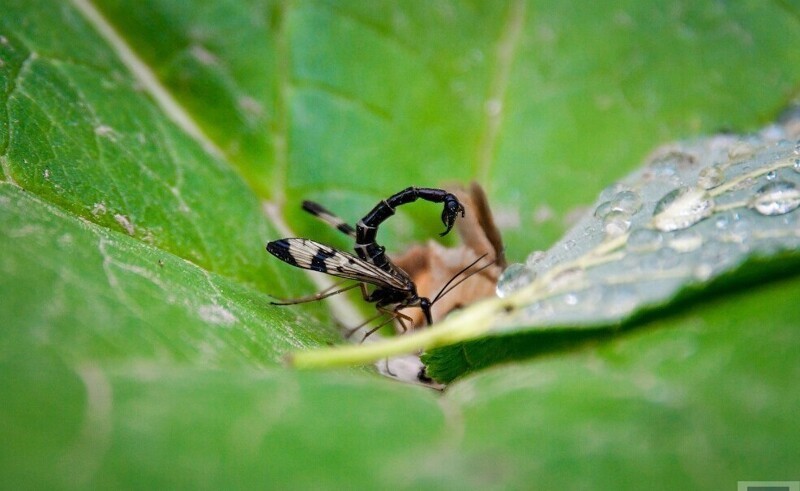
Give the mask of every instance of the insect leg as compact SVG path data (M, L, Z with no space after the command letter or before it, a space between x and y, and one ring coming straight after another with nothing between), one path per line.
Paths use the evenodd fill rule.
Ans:
M331 286L321 291L309 296L292 299L287 299L275 302L269 302L273 305L289 305L310 302L320 300L352 289L360 285L361 285L363 291L363 283L356 283L334 291L330 291L346 282L346 281L337 282Z
M403 329L403 333L407 332L409 328L403 321L404 319L410 323L413 329L413 320L411 317L400 312L396 308L393 313ZM397 308L403 308L402 307Z
M371 322L381 317L387 313L384 309L377 309L379 310L378 314L366 320L360 324L354 327L347 330L345 337L348 338L354 334L360 329ZM367 285L364 283L359 283L361 288L361 292L362 296L365 301L370 302L374 301L371 296L367 289ZM364 339L375 331L371 330L365 335ZM387 323L382 323L379 327L380 327Z
M367 332L362 339L362 342L375 332L386 325L393 321L395 317L393 311L387 311L382 309L378 309L382 312L378 316L373 318L374 319L383 315L388 314L393 315L388 319L381 323Z
M347 330L345 337L348 338L357 332L357 331L371 322L385 315L387 313L380 310L378 314L366 320L360 324L354 327ZM381 323L377 328L369 331L364 337L364 339L371 334L376 330L385 325L393 319L389 319L389 321Z

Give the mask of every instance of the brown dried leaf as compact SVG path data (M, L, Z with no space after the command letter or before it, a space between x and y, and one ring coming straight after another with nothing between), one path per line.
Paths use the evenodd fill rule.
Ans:
M495 295L495 289L499 276L506 265L500 233L495 225L484 190L474 181L468 190L458 186L449 186L448 190L456 195L464 206L466 211L465 216L456 221L456 225L462 244L456 247L447 248L433 241L429 241L424 245L415 245L394 260L394 263L406 271L415 283L419 295L433 299L452 278L482 255L487 254L485 258L469 270L466 274L478 270L481 266L493 261L492 265L466 280L440 299L433 305L432 314L434 322L443 318L451 311L463 307L480 299ZM425 322L421 311L417 309L409 309L403 313L412 317L414 326L424 326Z

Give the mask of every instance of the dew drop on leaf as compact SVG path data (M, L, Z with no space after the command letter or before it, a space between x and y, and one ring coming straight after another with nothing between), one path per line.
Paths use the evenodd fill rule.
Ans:
M498 281L496 292L499 297L503 298L511 293L524 287L531 283L535 277L535 273L523 264L512 264L504 271Z
M763 215L781 215L792 211L800 206L800 192L794 183L782 180L771 182L759 188L751 202L751 207Z
M534 251L527 256L526 263L527 267L533 270L535 270L547 256L544 251Z
M630 227L631 223L629 215L618 211L613 211L606 215L603 221L603 230L606 238L612 238L617 237L626 233Z
M631 191L623 191L616 194L610 203L611 211L614 211L632 215L641 209L642 205L642 200L638 193Z
M670 248L678 252L685 253L693 251L699 248L703 243L703 239L700 233L699 233L694 230L683 230L675 233L668 240L668 244Z
M697 181L698 186L707 190L717 187L724 182L725 178L724 170L718 165L713 165L702 170L698 176Z
M729 147L728 152L728 156L733 160L746 158L752 155L754 151L754 148L752 144L746 141L738 141Z
M712 198L705 190L698 188L680 187L667 194L657 203L653 213L653 225L660 231L672 231L686 228L708 217L713 213L715 204Z
M726 215L718 215L714 221L715 227L718 229L723 230L727 228L729 224L730 219L731 218Z
M602 203L595 209L594 216L601 219L605 217L611 210L611 201L606 201Z
M662 234L658 231L646 228L642 228L632 231L628 238L626 246L627 250L633 252L648 252L656 250L661 247L663 240Z
M694 278L700 281L708 281L712 277L714 270L712 266L708 264L702 263L694 267L693 274Z
M622 183L617 182L608 186L601 191L599 198L603 201L610 201L614 196L620 192L625 190L626 188Z

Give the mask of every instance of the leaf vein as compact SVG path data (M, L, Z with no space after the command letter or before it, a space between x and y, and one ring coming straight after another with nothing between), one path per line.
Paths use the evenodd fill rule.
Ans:
M112 49L130 72L152 96L168 117L172 119L181 129L196 141L209 154L218 158L223 158L224 153L211 138L207 136L185 108L181 106L168 90L163 86L149 66L138 56L111 24L92 4L89 0L72 0L73 5L79 10L84 17L110 45Z
M489 90L483 109L483 126L478 143L474 174L479 182L487 182L493 162L504 111L504 101L508 86L510 74L516 50L521 38L525 20L525 0L516 0L509 8L507 17L496 46L496 62L490 81Z

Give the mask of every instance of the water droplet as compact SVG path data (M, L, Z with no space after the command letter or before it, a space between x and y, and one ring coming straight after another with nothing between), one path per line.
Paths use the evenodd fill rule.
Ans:
M800 173L800 159L795 159L793 165L793 167L794 171Z
M606 238L611 238L620 236L627 232L630 227L631 223L629 215L618 211L613 211L605 216L603 223L603 228Z
M594 213L594 216L601 219L605 217L611 210L611 201L606 201L598 205Z
M711 265L703 263L695 267L693 271L693 275L696 280L705 282L710 279L713 274L713 268Z
M777 174L775 170L771 170L773 171L770 171L765 175L766 179L770 181L775 180L775 179L777 176Z
M627 250L634 252L649 252L657 249L661 247L663 240L662 234L658 231L646 228L642 228L632 231L628 238L626 246Z
M673 248L667 247L663 247L650 254L646 255L642 261L642 266L649 270L656 272L660 272L674 269L681 264L681 254Z
M641 209L642 205L642 200L639 194L633 191L623 191L616 194L610 203L611 210L621 212L630 215L632 215Z
M697 181L698 186L707 190L715 188L724 182L725 178L724 170L718 164L704 169L699 173Z
M692 256L694 260L697 260L697 264L705 264L712 268L714 272L720 272L730 268L734 262L740 258L743 251L740 244L721 241L710 238L705 246Z
M712 214L715 206L713 199L705 190L698 188L681 187L674 190L663 197L657 204L653 213L653 224L660 231L672 231L686 228L706 218Z
M752 226L745 220L737 220L730 228L727 233L723 238L729 241L740 243L742 243L747 240L751 233Z
M527 257L526 262L526 266L531 269L535 271L537 267L540 267L542 262L547 256L544 251L534 251Z
M798 141L795 145L794 150L794 154L799 155L800 155L800 141Z
M537 301L529 305L524 308L523 318L530 321L537 319L537 320L546 316L541 301Z
M730 189L731 191L748 190L756 185L756 180L752 177L746 177L740 181Z
M754 148L749 142L743 141L737 141L730 146L728 150L728 156L732 159L739 160L752 155Z
M577 305L578 301L578 295L573 292L569 293L568 293L563 296L563 300L566 305L573 306Z
M665 177L678 173L682 169L691 167L697 163L697 157L691 153L676 149L672 149L663 154L656 157L652 160L650 165L658 176Z
M622 191L626 189L622 183L616 182L603 189L600 194L600 199L604 201L609 201L617 194Z
M794 183L782 180L768 183L759 189L751 201L750 206L763 215L781 215L792 211L800 206L800 190L798 190Z
M497 295L502 298L526 286L532 282L535 276L533 272L524 265L516 263L509 266L502 274L498 282L496 289Z
M703 238L696 230L681 230L672 235L668 240L668 246L672 249L678 252L685 253L693 251L699 248L703 243Z
M563 248L565 251L569 251L575 247L576 245L576 241L572 239L570 239L563 243Z
M734 211L729 213L723 213L716 217L714 221L715 226L718 231L716 236L720 241L727 242L741 243L745 241L750 233L750 225L743 219L739 213Z

